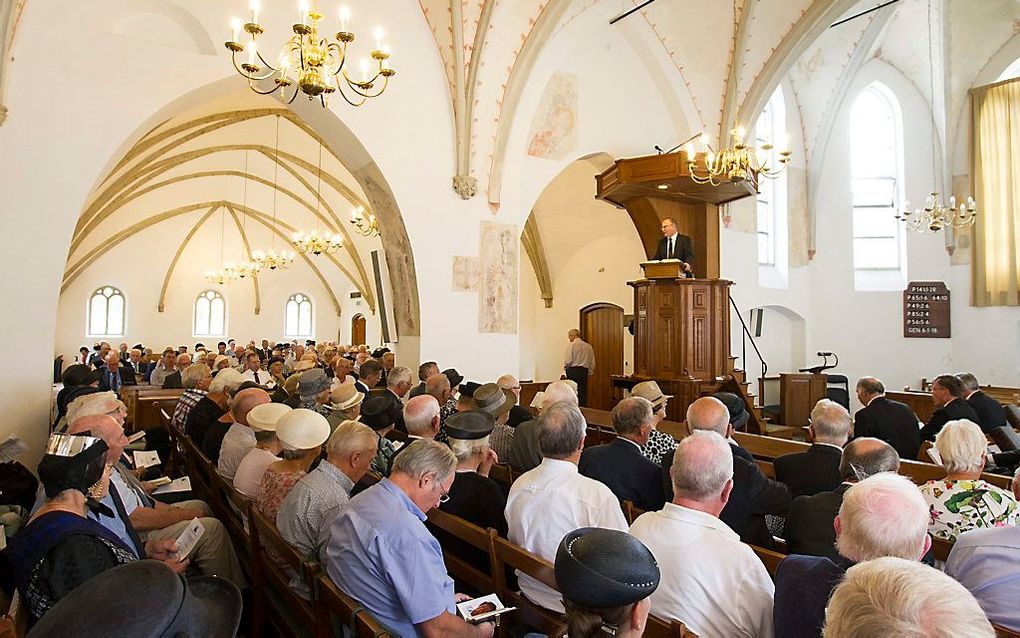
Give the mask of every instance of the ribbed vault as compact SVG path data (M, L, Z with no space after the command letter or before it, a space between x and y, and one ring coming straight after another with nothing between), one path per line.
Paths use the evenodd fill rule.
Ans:
M62 292L103 254L136 236L140 231L184 217L195 218L179 242L174 241L162 279L158 308L161 313L179 261L195 237L223 231L210 222L219 214L231 217L230 236L239 240L242 254L250 259L254 250L288 246L292 232L314 228L342 235L345 247L335 255L302 258L298 261L309 268L324 288L338 316L341 308L332 271L350 281L373 313L377 304L362 252L379 240L353 237L342 217L352 208L360 206L371 212L372 206L355 179L314 130L288 109L270 107L226 111L159 123L131 146L101 181L79 217L72 239L62 284ZM271 138L252 140L249 126L263 119L272 127L274 117L285 128L291 141L287 150L275 146ZM242 188L246 198L250 187L273 193L273 208L239 200ZM229 197L206 199L192 196L191 191L229 190ZM141 214L137 210L153 201L171 201L176 205ZM258 278L252 278L256 315L261 310ZM236 168L243 156L243 171ZM256 236L271 238L260 243ZM319 171L319 151L323 165Z

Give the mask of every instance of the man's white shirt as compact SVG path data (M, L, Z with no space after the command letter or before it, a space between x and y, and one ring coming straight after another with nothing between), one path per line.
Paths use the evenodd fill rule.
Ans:
M770 638L774 635L773 618L774 585L764 566L748 545L742 543L736 533L715 516L667 502L662 510L641 515L630 528L630 533L645 544L659 563L661 574L660 584L650 597L652 614L666 620L679 619L698 636L744 636Z
M597 527L626 531L627 524L618 499L604 484L579 474L577 465L568 461L545 458L539 466L521 475L513 484L510 491L505 512L509 527L508 537L510 541L552 562L560 542L567 533L580 527ZM529 599L545 608L563 613L560 593L523 574L519 574L520 589Z
M258 383L260 385L271 388L276 386L275 380L268 371L258 370L256 379L256 372L246 368L241 375L244 380Z

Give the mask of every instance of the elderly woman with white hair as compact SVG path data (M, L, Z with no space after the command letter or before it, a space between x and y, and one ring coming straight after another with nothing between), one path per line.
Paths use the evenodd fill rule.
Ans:
M1017 525L1017 502L1011 493L988 483L980 478L985 465L987 440L979 426L971 421L963 419L948 422L937 435L934 446L948 475L942 479L929 481L919 488L928 505L930 517L929 531L934 537L955 542L959 535L972 529Z

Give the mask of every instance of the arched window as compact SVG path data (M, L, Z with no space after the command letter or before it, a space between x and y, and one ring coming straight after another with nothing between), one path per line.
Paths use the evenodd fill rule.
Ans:
M308 296L302 293L296 293L289 298L285 307L285 337L299 337L312 338L312 312L313 308L311 300Z
M853 244L854 266L856 271L887 271L900 270L904 260L904 246L900 225L895 216L902 206L902 147L900 111L896 98L887 88L876 82L863 89L852 107L850 127L853 210ZM871 287L858 285L858 289Z
M1004 81L1020 77L1020 57L1007 67L998 78L996 82Z
M122 292L111 286L104 286L97 289L91 296L89 301L87 334L91 336L123 336L125 320L125 301Z
M219 292L208 290L201 293L196 300L194 315L194 336L223 336L226 332L226 307L224 298Z
M779 238L780 227L785 228L785 224L778 223L781 217L785 222L786 206L786 176L784 172L778 179L761 178L759 182L759 192L757 198L757 224L758 264L764 266L776 266L778 252L785 249L785 238ZM782 88L778 86L755 123L756 148L768 144L773 146L767 157L768 165L774 168L778 166L779 152L787 145L785 104Z

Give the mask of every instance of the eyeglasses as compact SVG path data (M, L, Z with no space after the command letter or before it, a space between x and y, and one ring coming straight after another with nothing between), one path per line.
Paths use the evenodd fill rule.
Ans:
M437 483L439 486L442 493L439 499L439 504L447 503L450 499L449 492L442 487L442 485Z

